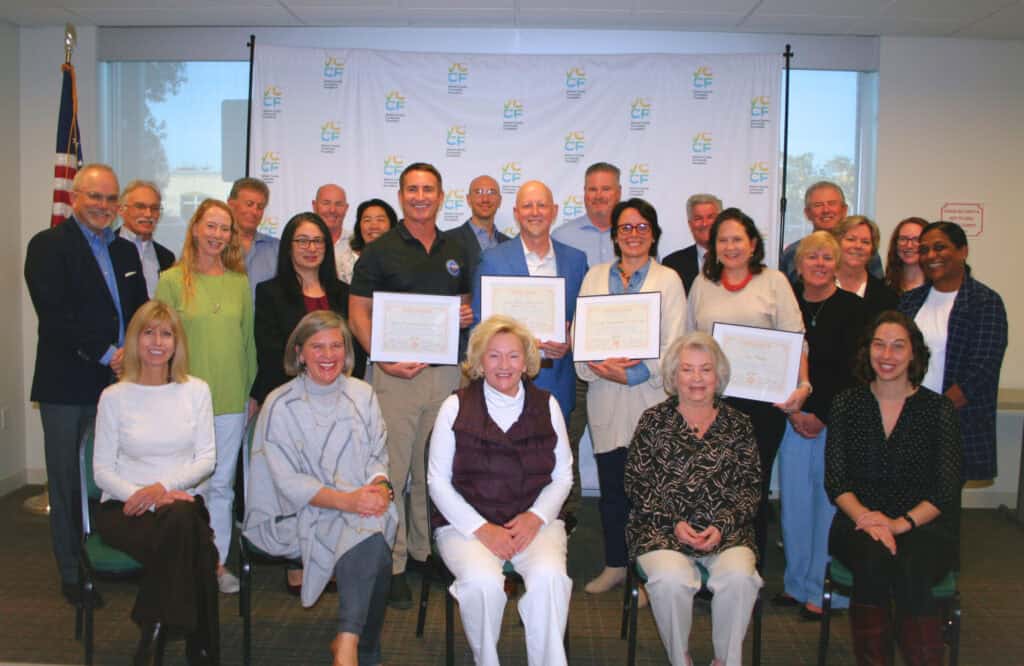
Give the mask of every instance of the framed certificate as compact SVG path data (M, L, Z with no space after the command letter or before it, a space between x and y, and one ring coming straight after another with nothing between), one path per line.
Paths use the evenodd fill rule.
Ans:
M655 359L660 357L661 292L642 292L640 293L578 297L574 324L573 355L574 361L602 361L610 358Z
M370 355L371 361L396 362L419 362L442 365L454 365L458 363L460 297L388 292L373 292L371 346Z
M797 386L804 338L803 333L715 322L712 329L712 335L722 349L729 361L731 370L729 383L723 395L773 403L783 403Z
M481 294L480 299L481 321L495 314L506 315L521 322L540 341L566 342L565 309L565 280L561 277L501 276L486 276L481 276Z

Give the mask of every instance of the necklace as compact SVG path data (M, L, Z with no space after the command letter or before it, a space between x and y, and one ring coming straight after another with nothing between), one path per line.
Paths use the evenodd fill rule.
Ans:
M734 292L740 291L742 289L753 279L753 273L748 272L745 278L736 283L732 283L728 282L723 272L720 280L721 284L727 291Z
M815 328L816 326L817 319L820 314L827 303L828 298L820 303L817 309L811 318L810 325L811 328Z
M717 410L713 409L710 414L699 419L689 417L680 411L680 415L682 416L687 427L695 436L700 437L710 426L714 421L717 415Z

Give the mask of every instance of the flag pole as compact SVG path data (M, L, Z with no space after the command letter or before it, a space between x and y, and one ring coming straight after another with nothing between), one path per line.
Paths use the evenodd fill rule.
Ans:
M22 506L25 511L31 514L45 516L50 515L50 507L48 491L48 486L44 485L43 491L39 494L28 498L23 502ZM64 39L64 49L65 59L62 69L71 69L73 82L73 71L71 63L72 54L77 40L76 31L73 25L69 23L65 26ZM77 120L76 108L72 112L75 119ZM75 100L72 106L78 106Z

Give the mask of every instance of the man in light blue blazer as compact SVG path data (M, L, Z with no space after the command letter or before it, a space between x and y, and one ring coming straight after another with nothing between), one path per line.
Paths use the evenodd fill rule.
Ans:
M552 225L557 216L558 208L548 187L539 181L529 181L519 188L513 213L520 228L519 236L483 252L475 275L472 305L475 322L479 322L481 309L480 294L481 276L557 276L565 279L565 312L568 325L573 319L577 296L588 267L586 255L579 250L554 240L550 234ZM536 385L552 393L557 399L566 421L575 404L575 384L576 380L570 344L540 340L539 346L543 354L542 368L535 380ZM578 450L573 450L574 485L564 509L570 527L568 517L575 513L580 499L580 484L578 466Z

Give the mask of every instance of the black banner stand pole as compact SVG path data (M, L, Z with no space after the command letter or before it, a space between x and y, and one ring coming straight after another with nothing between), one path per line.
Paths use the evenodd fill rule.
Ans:
M253 81L254 50L255 46L255 35L251 34L250 39L247 45L249 48L249 72L248 97L246 127L246 148L244 172L245 177L250 177L251 126L252 122L252 103L253 95L252 91ZM787 67L787 91L788 89L788 65Z
M791 60L795 54L792 50L790 44L786 44L784 55L785 62L784 85L783 130L782 165L780 211L780 224L778 244L778 256L781 270L781 261L784 249L786 211L787 213L787 197L786 193L787 183L788 148L789 114L789 97Z

